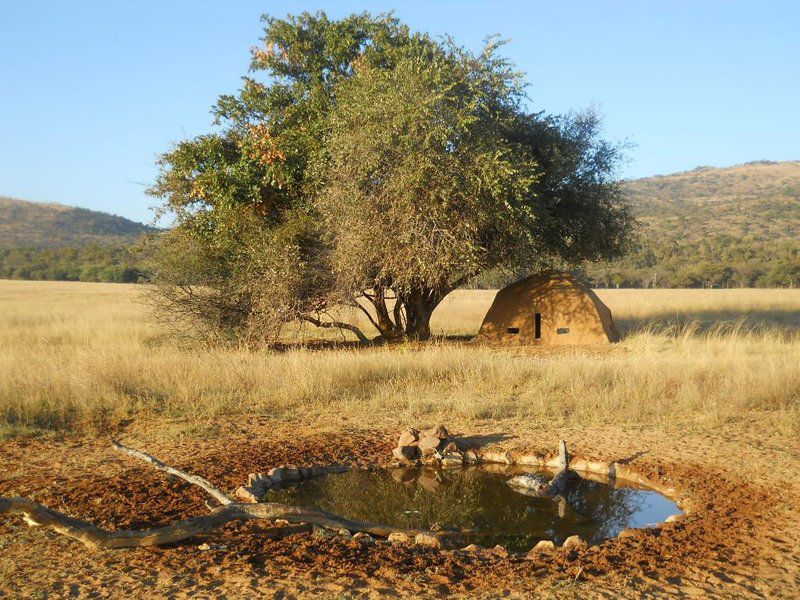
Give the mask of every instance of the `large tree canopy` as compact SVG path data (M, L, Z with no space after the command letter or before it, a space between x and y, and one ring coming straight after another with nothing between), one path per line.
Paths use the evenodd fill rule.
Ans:
M222 96L215 109L216 131L181 143L161 158L161 173L151 192L163 200L162 210L175 214L177 225L159 251L155 270L160 299L172 313L204 324L209 331L260 340L274 339L283 324L299 318L318 325L343 327L363 336L352 324L331 320L329 310L347 304L362 309L385 339L429 337L431 312L449 292L490 268L529 272L543 266L612 258L624 251L632 223L614 176L620 150L599 137L599 120L591 113L559 117L526 110L522 76L498 54L499 43L491 40L479 54L411 31L392 16L355 15L339 21L306 13L283 20L266 18L264 44L253 51L252 73L236 96Z

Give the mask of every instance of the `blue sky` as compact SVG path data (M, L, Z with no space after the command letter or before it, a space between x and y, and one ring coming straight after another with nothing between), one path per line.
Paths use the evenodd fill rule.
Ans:
M334 17L364 10L379 12L392 9L413 28L437 34L448 33L465 46L478 48L486 35L497 33L510 40L504 52L528 74L531 108L559 113L594 106L605 116L607 138L634 142L623 176L636 177L689 169L699 165L724 166L759 159L800 160L800 3L793 1L672 1L458 2L454 1L338 2L147 0L62 1L6 0L0 6L0 195L77 205L147 221L152 218L144 188L155 178L155 156L176 141L211 129L210 108L219 94L236 90L249 63L249 50L261 37L260 15L324 10Z

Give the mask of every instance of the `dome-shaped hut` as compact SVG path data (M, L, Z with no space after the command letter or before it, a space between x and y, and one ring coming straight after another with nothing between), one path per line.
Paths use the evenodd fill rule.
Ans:
M619 334L614 325L610 311L594 292L581 283L575 276L566 272L546 271L520 280L499 290L485 317L475 341L497 344L522 345L577 345L615 342L619 340Z

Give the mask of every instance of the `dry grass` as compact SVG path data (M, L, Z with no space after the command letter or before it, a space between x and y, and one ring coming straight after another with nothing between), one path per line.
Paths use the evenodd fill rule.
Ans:
M137 301L141 288L123 285L0 281L0 435L63 430L104 431L131 417L181 423L188 428L202 428L222 416L246 419L248 415L267 415L276 420L303 418L318 425L347 422L361 428L454 419L464 422L498 419L570 421L597 424L625 421L638 424L681 423L714 426L757 415L765 427L776 427L788 433L800 433L800 290L616 290L599 292L627 333L623 342L608 348L579 348L554 351L498 350L444 340L426 346L404 345L383 348L320 350L301 348L280 352L182 345L164 334L148 317L147 309ZM450 335L474 334L494 293L464 290L449 297L434 317L434 331Z

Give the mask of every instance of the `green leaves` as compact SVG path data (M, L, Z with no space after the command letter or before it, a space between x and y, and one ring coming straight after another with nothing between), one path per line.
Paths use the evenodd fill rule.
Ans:
M490 37L481 52L472 53L449 40L435 41L425 34L412 33L392 15L359 14L333 21L322 12L281 18L266 17L263 44L253 50L251 71L238 94L222 96L214 110L218 131L182 142L162 157L160 177L151 191L177 219L176 235L187 235L208 251L207 258L220 264L209 272L230 274L228 281L208 283L242 305L228 314L243 315L239 325L246 329L258 307L275 303L267 312L290 319L343 301L353 303L369 290L393 289L405 311L406 322L424 332L433 307L451 290L489 268L534 269L549 262L613 256L622 250L631 223L612 175L620 150L599 138L599 121L591 114L560 118L528 113L524 108L524 79L500 53L503 41ZM398 328L403 310L394 315Z

